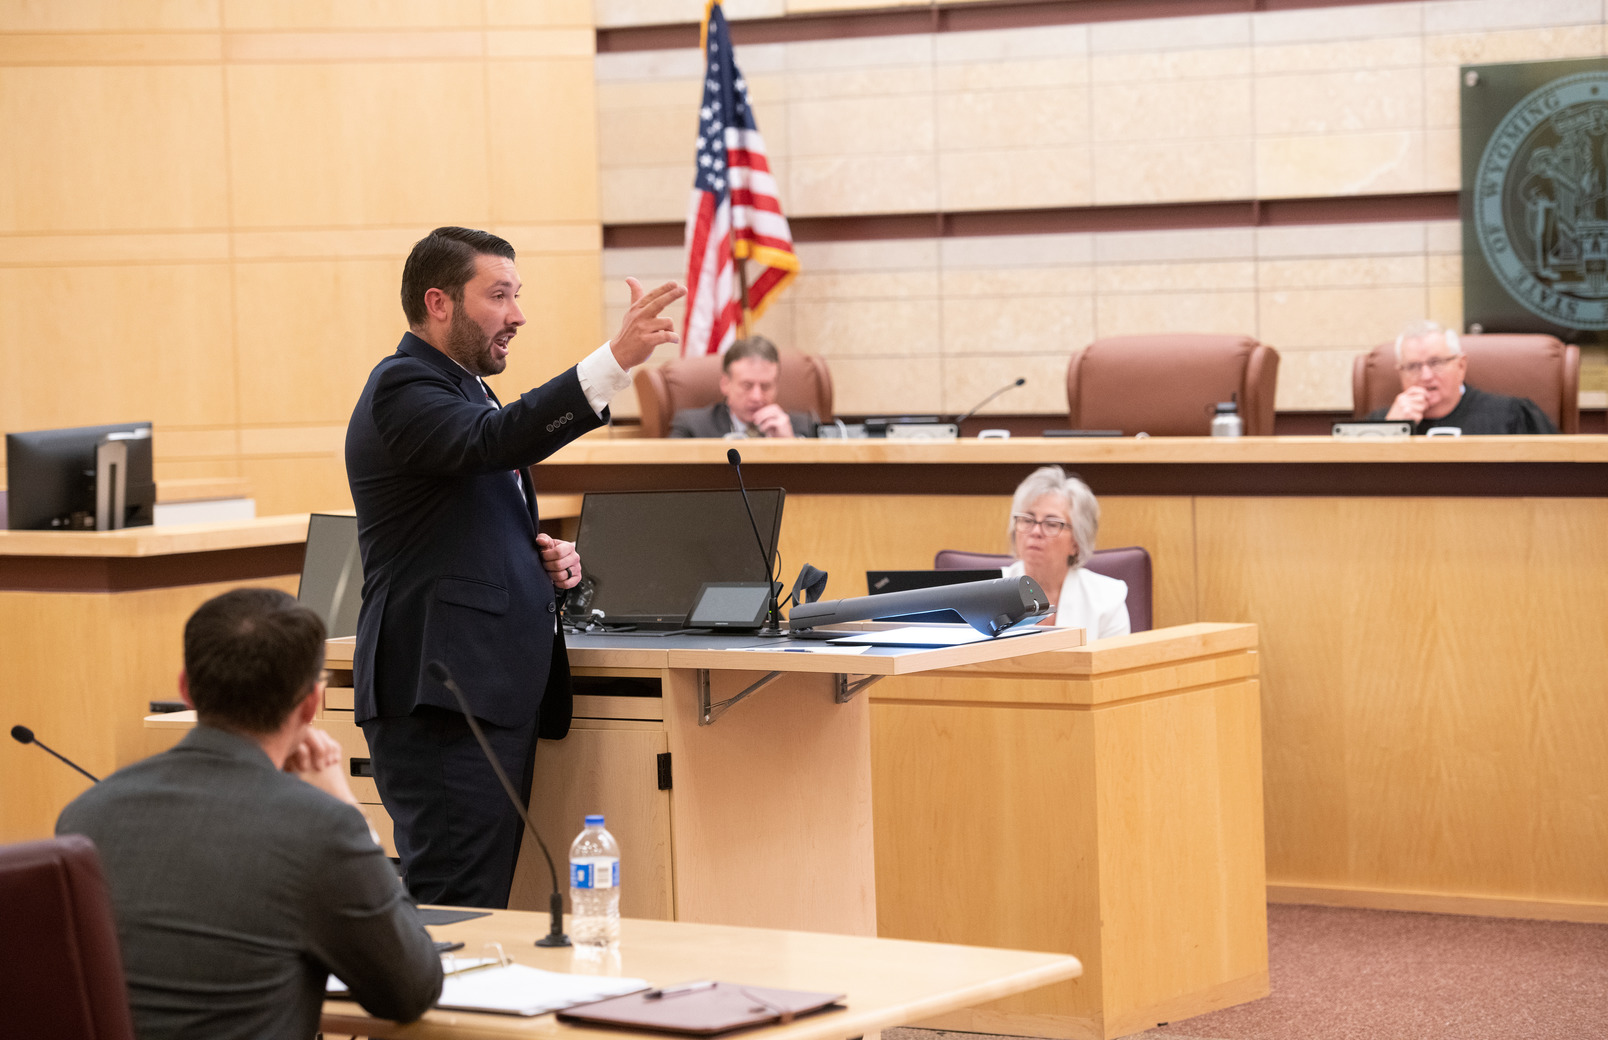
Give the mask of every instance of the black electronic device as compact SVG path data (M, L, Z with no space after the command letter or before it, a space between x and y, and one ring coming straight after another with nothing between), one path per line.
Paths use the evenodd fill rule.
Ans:
M325 514L315 513L310 516L305 552L297 598L300 603L317 613L324 622L330 639L356 635L363 577L355 515Z
M949 425L940 416L928 415L927 416L867 417L863 424L866 437L886 437L890 426L929 426L942 424Z
M1053 609L1046 594L1034 580L1024 575L1016 578L999 577L990 580L794 606L790 616L790 627L795 630L859 620L904 620L941 611L952 611L983 635L996 636L1025 622L1032 622L1050 615Z
M587 493L584 497L576 542L587 592L578 598L572 591L565 610L580 617L597 617L605 626L634 625L644 629L682 629L706 582L765 583L771 579L764 560L754 548L755 535L740 490L714 490ZM786 496L781 488L757 488L748 493L762 543L776 545Z
M983 569L921 570L868 570L866 574L868 591L873 595L900 592L995 579L1002 576L1000 568Z
M704 584L686 623L689 628L701 628L735 630L757 630L764 627L770 614L775 587L772 583L721 582Z
M735 471L744 505L763 565L766 569L766 585L770 592L766 619L756 634L765 637L780 637L782 633L780 627L781 616L778 598L781 586L775 580L777 565L776 557L777 532L773 532L768 544L760 533L742 476L740 453L734 448L727 450L727 460Z
M117 424L11 433L6 434L7 480L7 527L13 530L91 530L152 525L156 494L152 471L151 422ZM122 487L123 508L108 512L105 527L97 525L97 451L108 457L115 455L120 474L114 481L111 463L103 468L101 485L109 503L115 503L112 484Z
M1113 438L1125 436L1122 430L1060 429L1047 429L1041 432L1043 437L1050 438Z

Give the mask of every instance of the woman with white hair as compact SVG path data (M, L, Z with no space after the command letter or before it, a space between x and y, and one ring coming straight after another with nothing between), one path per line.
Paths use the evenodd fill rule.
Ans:
M1086 570L1083 565L1094 552L1099 520L1099 505L1089 486L1055 466L1045 466L1033 472L1018 487L1013 498L1009 533L1014 562L1002 570L1005 577L1030 576L1043 588L1056 610L1052 620L1056 626L1085 628L1089 640L1130 633L1130 620L1126 605L1127 583Z

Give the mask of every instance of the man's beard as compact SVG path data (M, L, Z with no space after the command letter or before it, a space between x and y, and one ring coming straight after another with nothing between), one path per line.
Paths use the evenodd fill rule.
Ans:
M460 306L454 309L447 339L447 353L473 374L482 378L500 373L506 368L506 358L493 357L492 342L495 337L487 334L467 316Z

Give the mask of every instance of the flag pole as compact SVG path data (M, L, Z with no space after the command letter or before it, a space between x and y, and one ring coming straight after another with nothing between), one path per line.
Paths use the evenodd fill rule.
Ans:
M740 292L739 337L745 339L749 337L749 329L748 322L750 310L748 281L746 275L746 259L739 257L734 257L734 264L738 279Z

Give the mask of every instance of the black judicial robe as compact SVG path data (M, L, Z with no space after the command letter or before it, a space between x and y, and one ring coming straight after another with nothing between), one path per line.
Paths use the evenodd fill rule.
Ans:
M1466 435L1535 434L1558 434L1558 430L1546 415L1530 399L1485 392L1465 383L1462 398L1452 412L1438 419L1425 419L1414 425L1413 434L1420 435L1435 427L1457 427ZM1369 421L1384 420L1389 410L1387 405L1368 414Z

